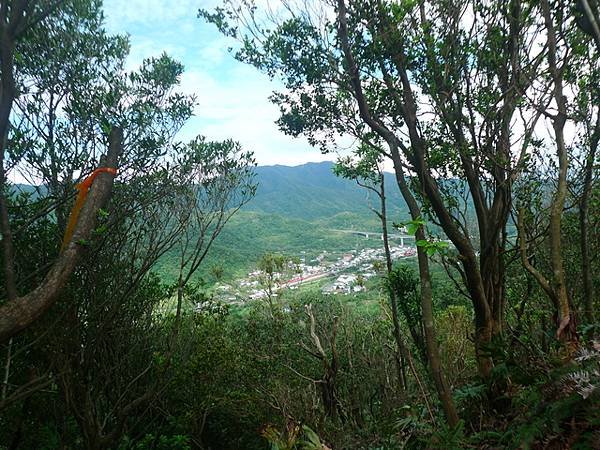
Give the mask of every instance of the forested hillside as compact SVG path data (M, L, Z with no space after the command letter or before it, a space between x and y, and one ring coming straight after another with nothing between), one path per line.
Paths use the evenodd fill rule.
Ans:
M125 0L0 0L0 450L29 449L209 450L600 449L600 6L597 0L346 0L169 2ZM335 162L309 163L319 151Z
M244 209L311 221L327 219L342 213L354 214L358 216L356 226L361 225L361 220L378 223L369 209L369 205L377 202L372 193L357 185L354 181L336 177L333 172L333 162L311 163L300 166L291 167L283 166L261 166L256 168L258 186L256 196L246 205ZM390 211L390 217L407 218L408 212L399 192L392 173L387 173L386 184L389 194L388 199Z
M256 194L229 222L197 276L211 282L211 268L222 267L224 271L223 277L227 280L243 276L246 272L254 270L261 255L270 252L277 252L292 255L299 255L304 252L313 257L324 251L346 251L356 248L359 237L337 232L341 230L353 230L377 232L380 227L380 221L370 208L378 201L373 194L353 181L334 176L334 162L324 162L293 166L260 166L255 169ZM393 174L387 173L386 186L388 191L389 219L390 225L408 220L408 211L393 178ZM177 274L176 251L172 250L161 258L156 269L166 280L173 281ZM21 193L44 194L45 189L42 185L36 189L29 185L17 184L14 191Z

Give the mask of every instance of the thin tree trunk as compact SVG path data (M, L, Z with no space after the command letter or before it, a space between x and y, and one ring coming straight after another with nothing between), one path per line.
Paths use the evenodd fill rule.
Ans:
M595 156L600 138L600 113L599 111L590 142L590 147L585 167L584 182L579 212L581 237L580 242L582 265L582 272L584 296L584 308L586 320L590 324L595 322L594 311L594 289L591 271L591 261L589 247L589 205L592 192L592 182Z
M1 74L0 105L0 230L2 237L3 263L5 294L9 301L15 300L18 296L14 264L14 253L13 238L10 226L7 201L5 197L6 175L4 167L4 159L8 138L8 133L10 126L10 116L16 91L14 75L14 52L15 48L14 35L3 25L0 30L1 34L0 54Z
M567 100L563 93L563 86L562 69L558 68L557 53L557 38L548 0L543 0L541 4L547 33L548 55L548 62L554 85L554 98L557 108L557 114L551 118L555 136L557 156L559 165L558 184L551 205L549 228L551 263L553 275L553 286L558 302L558 311L557 338L566 342L573 341L575 337L574 323L572 319L563 263L561 236L561 223L567 191L567 181L568 159L567 150L564 138L564 129L567 118Z
M179 281L178 279L177 298L176 312L175 321L175 334L178 330L181 317L182 309L184 297L184 292L185 284L183 280L180 275Z
M399 321L397 299L395 290L390 287L389 292L390 301L394 331L394 337L396 342L398 355L395 359L397 368L399 382L406 389L406 379L403 364L403 356L409 353L402 338ZM385 183L383 172L380 177L381 178L380 193L380 211L379 215L381 222L387 273L389 278L393 270L393 266L389 244L389 238L387 224L386 200L384 183Z
M425 336L425 341L430 371L441 403L447 419L449 426L454 427L458 424L459 419L450 388L443 370L437 340L433 311L432 291L428 257L423 247L417 247L417 253L420 281L420 288L421 310ZM402 174L402 169L399 165L395 169L397 183L402 195L408 206L413 220L421 219L420 209ZM417 230L415 237L419 240L426 239L424 230L421 225ZM395 166L398 161L394 161Z
M370 111L363 92L358 69L350 48L346 12L346 5L344 0L337 0L338 10L339 32L342 49L348 66L348 70L361 117L371 129L384 139L392 152L397 181L403 196L409 207L413 220L420 218L420 210L404 179L402 166L396 136L381 123L373 118ZM421 283L421 298L423 319L430 365L440 400L444 409L449 425L454 427L458 422L458 416L449 389L441 368L441 362L435 336L430 279L427 257L422 248L417 248ZM416 126L409 127L413 146L420 140L415 136ZM491 360L490 369L482 371L485 375L491 373ZM409 119L408 111L405 111L405 121ZM422 229L419 235L425 237ZM475 304L479 298L473 298ZM421 166L421 173L425 172Z
M13 339L11 338L8 343L7 350L7 355L4 372L2 391L1 400L5 400L7 396L8 385L10 373L10 368L12 360L12 353Z

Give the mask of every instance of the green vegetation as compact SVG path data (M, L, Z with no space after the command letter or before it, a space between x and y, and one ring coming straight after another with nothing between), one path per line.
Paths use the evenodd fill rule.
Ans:
M336 177L333 173L333 165L330 161L321 163L311 163L296 167L276 166L264 166L256 169L259 186L256 197L244 209L305 220L311 222L340 214L339 224L352 224L359 226L370 222L376 225L375 230L379 229L369 210L369 200L374 201L365 190L352 181ZM387 183L390 193L389 199L391 214L398 217L408 217L405 205L390 175ZM351 221L346 222L345 215L350 216Z
M276 252L297 256L304 255L308 261L324 251L333 252L343 252L367 247L378 247L381 243L372 238L368 241L363 237L338 231L342 230L379 231L380 223L368 208L367 195L355 182L338 179L333 173L333 163L324 162L295 167L276 166L268 167L258 167L256 171L257 192L255 197L237 214L230 221L208 257L204 269L199 271L199 276L210 282L214 280L207 268L214 266L223 267L223 281L229 281L242 277L256 268L256 262L263 253ZM390 197L390 218L397 222L407 217L403 202L391 184L390 191L396 193ZM174 254L164 256L156 269L168 280L173 279L175 272Z
M277 252L298 256L304 255L309 261L324 251L339 252L371 247L380 247L381 241L372 237L368 240L361 236L336 231L347 225L356 229L377 230L376 223L360 215L349 213L341 213L333 217L312 222L273 214L267 214L250 211L239 211L230 221L222 233L220 239L215 242L212 252L207 257L204 266L199 272L199 276L210 282L215 280L210 271L210 267L219 266L223 268L223 281L229 281L243 277L256 268L256 263L261 255L268 252ZM176 254L172 252L161 259L156 269L166 280L173 280L177 273Z
M0 449L242 449L246 450L547 449L596 449L600 440L600 194L597 148L600 141L599 0L505 0L475 1L353 0L282 2L277 11L264 11L263 2L226 0L213 11L200 10L199 18L239 43L234 57L280 82L271 99L280 109L279 128L329 152L349 137L353 154L336 162L290 167L256 167L254 155L234 140L213 141L200 135L185 143L177 138L196 107L194 97L179 93L183 66L166 54L143 61L136 70L127 71L128 37L109 35L104 25L101 0L0 1ZM410 233L414 248L398 246L396 233ZM15 184L19 175L32 184Z

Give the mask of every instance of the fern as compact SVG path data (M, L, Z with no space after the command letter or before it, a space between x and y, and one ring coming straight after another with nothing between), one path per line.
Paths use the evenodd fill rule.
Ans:
M589 398L596 392L600 391L600 351L595 347L591 349L582 348L575 359L579 366L570 373L564 376L562 380L568 392L575 392L585 400Z
M466 441L464 431L464 422L461 420L456 427L451 428L444 423L441 424L438 431L434 432L427 448L449 450L461 450L465 448Z
M474 401L480 401L484 399L486 395L487 390L487 386L484 384L469 384L455 390L455 397L458 403L466 403Z

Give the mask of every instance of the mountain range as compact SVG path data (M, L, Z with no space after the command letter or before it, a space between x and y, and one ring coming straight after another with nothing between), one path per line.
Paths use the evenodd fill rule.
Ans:
M375 217L369 209L369 204L379 207L378 200L364 188L357 185L356 182L338 177L333 173L333 162L322 162L318 163L309 163L298 166L260 166L256 168L258 187L256 196L248 204L244 210L272 214L311 221L329 219L337 215L350 213L356 215L357 225L371 221ZM400 215L406 212L406 207L397 187L393 174L388 173L386 179L386 190L389 212L392 216Z

